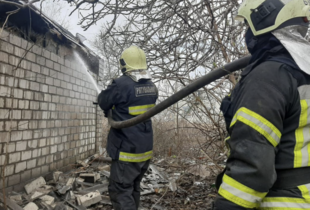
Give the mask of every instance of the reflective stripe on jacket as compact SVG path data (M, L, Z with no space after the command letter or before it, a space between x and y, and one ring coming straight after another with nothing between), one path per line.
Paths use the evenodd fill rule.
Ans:
M141 80L138 82L133 81L130 77L124 75L112 81L112 85L109 85L107 89L101 92L98 97L99 106L104 110L105 114L113 107L112 111L114 120L119 121L123 121L144 113L153 107L154 107L158 96L157 88L151 80ZM152 123L150 119L129 128L119 129L111 128L108 136L107 153L115 160L119 160L127 162L142 162L152 158L153 139Z
M289 210L310 209L310 182L301 184L289 189L277 189L273 187L277 179L277 172L282 170L295 169L303 167L310 167L310 76L283 63L272 61L266 61L256 65L255 63L244 70L240 81L232 92L231 96L225 98L220 109L223 111L229 136L225 141L230 151L225 172L219 190L219 196L215 204L217 210L232 209L236 210L247 209ZM304 175L310 177L309 173Z

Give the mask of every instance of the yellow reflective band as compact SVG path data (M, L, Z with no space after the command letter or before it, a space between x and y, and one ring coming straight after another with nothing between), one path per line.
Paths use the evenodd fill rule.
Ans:
M129 162L143 162L152 158L153 152L154 151L148 151L150 152L136 154L132 153L130 153L120 152L119 159L120 161Z
M254 208L258 207L262 199L266 196L267 192L262 193L254 190L242 184L225 174L224 174L223 178L223 182L220 187L219 192L219 194L228 200L236 204L246 208Z
M129 114L132 115L139 115L144 113L156 105L154 104L148 104L150 105L145 105L139 106L129 107Z
M294 168L297 168L306 166L310 166L310 126L309 128L310 120L310 107L307 105L310 104L310 100L301 100L300 103L301 107L301 111L299 123L299 127L297 128L295 132L296 144L294 150Z
M302 194L303 198L308 199L310 200L310 191L309 193L310 189L310 184L306 184L308 185L304 185L298 186L298 187Z
M279 144L282 133L270 122L266 119L260 115L244 107L243 107L238 110L233 118L233 119L230 126L231 127L238 121L242 122L247 125L249 126L261 134L275 147Z
M260 205L261 206L257 209L264 210L310 210L310 201L302 198L298 198L282 197L267 197L265 198L264 198Z

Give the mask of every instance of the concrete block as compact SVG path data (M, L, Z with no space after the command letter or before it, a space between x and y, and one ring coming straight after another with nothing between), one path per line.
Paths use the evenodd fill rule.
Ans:
M48 89L49 86L44 84L40 84L40 91L46 93L48 93L48 91L49 87Z
M52 100L52 96L49 94L44 94L44 101L47 102L51 102Z
M20 37L10 34L9 39L10 43L11 43L17 46L21 46L22 42L22 39Z
M27 100L19 100L18 104L18 108L21 109L29 109L29 101Z
M8 62L9 55L8 54L4 52L0 52L0 61L5 63L9 63Z
M9 154L9 164L17 162L21 161L20 160L20 152L15 152L17 153L13 153Z
M27 51L26 58L26 59L32 62L36 62L36 55L34 53L28 52Z
M55 198L51 196L47 195L45 195L40 198L40 199L48 205L50 205L50 206L54 204Z
M27 161L23 162L20 162L15 165L15 173L18 173L25 170L26 168L26 164L27 166L26 162Z
M59 56L55 55L57 54L51 53L51 58L54 62L58 62L59 60Z
M41 74L46 75L48 76L50 73L50 69L46 68L47 67L42 67L41 70Z
M29 203L22 209L27 210L38 210L39 209L37 205L35 203L31 202Z
M27 119L28 120L32 119L32 111L28 110L22 110L22 119L25 120ZM34 122L30 121L32 122L29 122L29 127L30 129L30 125ZM32 126L31 128L33 128Z
M0 119L9 119L9 115L10 111L9 109L0 109Z
M45 156L38 158L38 162L37 165L40 166L45 164L46 158Z
M36 159L31 160L27 161L27 169L31 169L35 167L36 167Z
M34 101L30 101L30 109L35 110L39 110L40 106L40 102Z
M41 156L42 149L40 148L38 149L36 149L32 151L32 157L35 158Z
M31 159L32 155L32 151L24 151L22 152L22 156L21 160L26 160Z
M89 206L97 203L101 201L101 195L99 191L97 190L98 191L88 193L88 194L82 196L78 196L77 199L78 204L84 206L84 207L88 207Z
M22 151L26 150L27 145L27 141L18 141L20 142L16 142L16 151Z
M41 168L39 167L37 167L31 170L32 172L32 177L34 178L38 177L42 175L41 170Z
M14 174L14 164L10 165L7 165L5 168L5 176L9 176Z
M46 65L45 63L46 67L47 67L51 69L53 69L54 65L53 66L53 61L46 59Z
M38 101L43 101L44 99L44 93L40 92L35 92L34 95L34 99Z
M55 171L53 174L53 179L56 183L59 179L60 175L64 174L63 173L62 171Z
M38 144L38 140L31 140L29 141L28 142L28 147L31 148L37 148Z
M20 174L14 174L16 175L9 176L8 181L8 185L11 186L15 185L20 183Z
M12 130L24 130L28 129L28 127L29 121L19 121L17 125L17 122L12 121L12 124L10 125Z
M44 193L37 191L33 191L35 192L31 193L30 199L33 200L38 199L36 198L40 198L39 197L44 195Z
M46 139L40 139L39 142L38 146L41 147L47 146L46 145Z
M31 69L33 72L40 73L41 72L41 68L40 65L33 63L32 64Z
M32 139L33 135L33 131L31 130L25 130L27 131L22 131L23 133L23 140L27 140Z
M4 63L0 65L0 73L9 75L13 75L13 66L12 66L8 64L4 64Z
M51 52L47 51L49 50L43 49L42 48L42 53L44 54L42 54L45 58L50 59L51 55Z
M7 42L1 42L0 47L1 51L8 52L6 53L13 54L14 52L14 46L11 44Z
M23 49L15 46L14 49L14 55L19 57L22 58L24 57L26 51Z
M11 119L21 119L21 110L12 110Z
M26 185L25 184L25 189L27 193L28 194L29 194L35 190L35 189L39 188L44 185L46 185L45 179L42 177L40 177L38 178Z
M17 141L22 140L22 131L12 131L11 134L11 141Z
M30 88L29 86L30 90L32 90L36 91L40 90L40 84L36 82L30 82Z
M50 77L47 77L45 81L45 83L49 85L53 85L54 83L54 78Z
M42 66L45 66L45 61L46 59L45 58L41 56L37 56L36 61L36 63Z
M55 70L60 71L61 69L60 65L59 64L55 62L53 67L54 67Z
M25 89L24 94L24 99L33 100L33 97L34 95L32 91L26 91Z

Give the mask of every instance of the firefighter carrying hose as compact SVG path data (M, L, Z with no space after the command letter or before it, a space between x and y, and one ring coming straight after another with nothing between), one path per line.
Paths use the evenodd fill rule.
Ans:
M118 129L111 128L108 137L107 151L112 159L109 188L109 193L113 206L115 210L133 210L138 209L140 198L140 182L149 165L152 156L153 142L153 136L152 123L150 119L128 128ZM145 112L155 106L155 103L158 97L158 92L156 87L151 80L151 76L147 70L146 57L144 51L136 46L132 46L123 51L120 60L120 66L123 76L113 80L111 85L110 85L98 95L98 101L99 105L107 117L108 111L112 108L113 118L116 121L122 121L130 119Z
M245 37L247 47L252 56L250 63L242 73L242 77L230 95L223 100L221 108L224 115L229 136L226 141L230 151L225 170L217 179L218 191L218 196L215 202L214 210L233 210L250 209L287 210L310 209L310 60L310 45L304 38L307 32L310 15L310 1L306 0L244 0L239 9L237 18L242 19L248 27Z

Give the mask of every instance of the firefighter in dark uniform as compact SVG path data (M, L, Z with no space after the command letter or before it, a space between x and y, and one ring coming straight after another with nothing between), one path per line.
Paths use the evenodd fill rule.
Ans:
M111 128L108 136L107 151L112 159L109 188L109 195L115 210L133 210L138 209L140 198L140 182L150 163L152 157L153 141L152 121L150 119L128 128L118 129ZM144 113L153 107L158 97L158 92L156 87L151 80L151 76L147 70L146 57L144 51L136 46L132 46L123 51L120 60L120 67L123 75L118 78L113 80L111 85L110 85L98 95L98 102L106 117L109 110L112 109L113 117L114 121L122 121L127 120Z
M248 66L242 73L242 77L230 95L223 100L221 108L224 115L229 136L225 141L230 150L225 171L217 178L218 195L213 209L220 210L263 209L270 210L293 210L310 209L310 60L310 45L304 38L307 31L310 18L310 2L306 0L244 0L239 9L237 17L243 19L248 26L245 38L247 46L252 58Z

